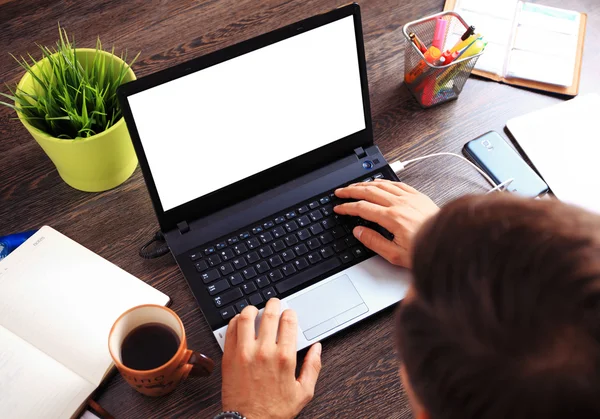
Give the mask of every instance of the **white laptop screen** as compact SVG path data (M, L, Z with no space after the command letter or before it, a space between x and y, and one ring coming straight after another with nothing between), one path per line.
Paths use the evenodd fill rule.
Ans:
M334 22L127 97L164 212L169 210L366 128L353 16L349 16Z

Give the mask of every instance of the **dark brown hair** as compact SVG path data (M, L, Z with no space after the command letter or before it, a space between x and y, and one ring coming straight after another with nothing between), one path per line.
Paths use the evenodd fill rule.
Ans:
M600 418L600 217L555 201L526 200L504 194L463 198L448 205L422 228L417 237L413 260L415 295L400 306L397 318L398 348L414 393L433 419Z

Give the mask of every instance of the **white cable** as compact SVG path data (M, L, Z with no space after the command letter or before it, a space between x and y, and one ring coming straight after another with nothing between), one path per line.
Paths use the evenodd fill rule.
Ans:
M500 190L501 190L503 187L505 191L509 185L514 181L514 178L509 178L509 179L501 183L486 193L489 194L495 191Z
M423 160L428 158L444 156L450 156L457 157L469 164L479 172L494 188L490 192L498 189L503 186L510 184L514 179L510 179L498 185L482 170L473 163L464 157L460 155L454 153L446 152L440 152L411 159L403 162L401 161L397 161L389 165L395 173L397 173L405 169L406 166L411 163Z

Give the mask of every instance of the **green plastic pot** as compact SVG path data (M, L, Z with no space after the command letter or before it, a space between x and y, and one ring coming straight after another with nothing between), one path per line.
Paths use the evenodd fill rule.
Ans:
M108 130L87 138L78 138L71 140L60 139L52 136L32 126L19 114L21 122L42 148L55 165L60 176L67 184L76 189L88 192L98 192L115 188L127 180L132 174L137 166L137 158L123 117ZM76 54L81 63L92 62L96 49L77 48ZM26 73L19 82L18 89L31 93L35 90L33 79L30 74ZM104 51L98 51L110 58L106 61L114 66L120 66L123 62L119 57ZM129 68L124 80L126 82L136 79L134 72ZM43 59L37 65L49 65L47 59Z

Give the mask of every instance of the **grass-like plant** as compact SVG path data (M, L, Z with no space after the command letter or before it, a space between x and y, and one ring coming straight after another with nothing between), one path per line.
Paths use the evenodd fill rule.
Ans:
M54 137L64 139L74 139L80 137L89 137L107 130L121 118L121 112L116 93L117 87L122 84L128 70L138 57L139 53L127 64L127 52L121 54L122 64L117 66L106 54L101 53L102 45L98 37L96 44L96 52L91 62L79 60L76 55L75 38L70 41L65 30L59 26L59 39L56 45L56 49L38 45L42 52L42 58L48 61L49 66L37 66L38 62L29 54L30 64L23 56L19 59L10 54L33 79L36 86L34 92L26 92L17 88L9 89L11 94L0 93L3 97L13 100L14 104L0 101L0 104L7 106L19 112L24 119L33 126ZM116 52L113 46L111 53Z

